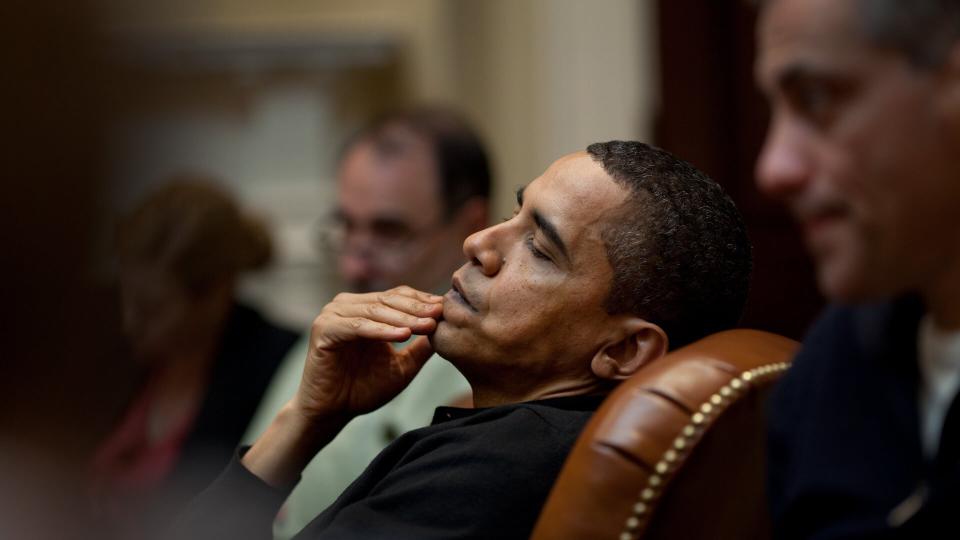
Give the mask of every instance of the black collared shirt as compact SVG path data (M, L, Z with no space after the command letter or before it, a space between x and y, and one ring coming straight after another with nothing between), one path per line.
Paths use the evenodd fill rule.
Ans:
M560 469L575 440L604 396L580 396L506 405L483 409L437 408L432 425L406 433L389 445L334 503L297 535L297 539L353 539L528 538L541 508ZM174 535L179 538L270 539L272 520L288 492L273 490L239 464L239 454L216 482L190 506L178 523Z

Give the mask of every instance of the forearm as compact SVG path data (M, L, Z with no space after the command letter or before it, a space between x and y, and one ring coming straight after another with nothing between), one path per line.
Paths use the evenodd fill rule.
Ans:
M301 473L313 457L336 436L350 419L332 414L328 417L307 416L300 412L289 402L284 406L264 432L244 456L241 463L255 475L271 486L282 488L290 486L297 481Z

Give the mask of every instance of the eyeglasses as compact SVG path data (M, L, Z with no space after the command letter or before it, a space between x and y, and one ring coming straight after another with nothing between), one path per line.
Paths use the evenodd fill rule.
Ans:
M368 223L356 223L343 216L333 215L318 222L317 239L321 249L337 254L347 251L354 250L395 254L403 254L418 241L435 232L444 221L436 222L424 227L415 228L404 220L386 217L376 218Z

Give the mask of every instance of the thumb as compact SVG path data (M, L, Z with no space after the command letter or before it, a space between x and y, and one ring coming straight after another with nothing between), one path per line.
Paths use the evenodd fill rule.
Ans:
M408 364L414 369L418 371L427 361L433 355L434 350L427 336L419 336L401 351L401 353Z

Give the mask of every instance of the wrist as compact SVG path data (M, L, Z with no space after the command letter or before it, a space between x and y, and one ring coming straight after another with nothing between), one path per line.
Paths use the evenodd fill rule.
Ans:
M329 425L345 424L353 417L344 411L304 404L298 393L285 403L277 415L284 415L288 422L306 428L322 428Z
M245 455L241 463L254 474L274 487L283 488L293 485L299 478L302 471L316 454L339 433L348 420L336 414L307 414L292 401L284 405L275 417L273 421Z
M298 441L298 446L316 453L344 427L352 419L348 415L337 412L320 412L300 407L293 398L282 407L275 418L274 423L276 423Z

